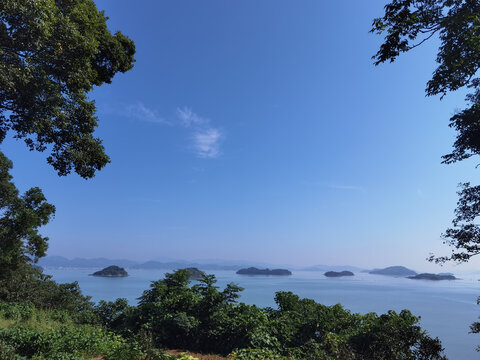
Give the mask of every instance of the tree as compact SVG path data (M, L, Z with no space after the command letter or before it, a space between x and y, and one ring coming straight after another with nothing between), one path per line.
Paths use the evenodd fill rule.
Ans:
M20 264L27 262L35 263L40 257L44 256L48 246L47 244L48 238L43 236L38 233L38 228L48 223L55 213L55 207L47 202L42 192L39 188L32 188L27 191L20 197L19 192L15 186L11 181L12 177L8 172L12 168L12 164L0 151L0 278L4 277L8 272L16 270Z
M13 177L8 173L13 164L0 151L0 289L0 298L11 298L10 292L21 293L22 289L27 283L26 278L32 278L31 264L35 263L40 257L44 256L48 247L48 238L40 235L38 231L39 227L46 225L55 213L55 207L47 202L40 188L32 188L20 196L18 190L11 181Z
M470 93L466 96L467 108L456 112L451 118L449 126L457 131L457 136L451 153L443 156L443 163L451 164L480 154L480 79L478 72L480 65L480 3L476 0L394 0L385 6L385 13L383 17L374 19L371 33L386 34L384 41L379 50L373 57L376 65L389 61L393 62L401 53L409 51L421 45L433 37L438 36L440 43L436 59L438 65L426 87L426 96L441 95L441 99L448 93L463 88L469 89ZM452 247L452 253L448 256L436 257L432 255L429 260L441 263L451 260L459 262L466 262L473 256L480 254L480 227L476 222L480 215L480 186L472 186L468 183L460 184L459 197L452 228L447 229L442 236L445 242Z
M30 150L44 151L50 148L51 152L46 161L61 175L69 174L73 170L84 178L90 178L109 162L101 140L93 136L97 123L95 104L87 96L94 86L110 83L116 73L127 71L133 67L135 49L133 41L118 31L113 34L108 30L104 13L97 10L93 0L1 0L0 5L0 145L10 131L15 138L23 139Z
M104 13L98 11L93 0L1 0L0 5L0 145L10 132L15 138L23 139L30 150L52 151L46 159L60 175L67 175L73 170L84 178L90 178L109 161L101 141L93 135L97 122L94 102L88 99L88 93L96 86L111 82L115 74L129 70L133 67L135 48L133 42L118 31L113 34L108 30ZM25 300L30 288L36 298L45 299L49 296L57 302L74 303L69 297L77 299L78 285L59 286L32 266L40 257L45 256L49 239L40 235L38 229L49 222L55 211L54 205L48 204L40 188L32 188L20 197L9 172L13 164L0 151L0 299L11 301Z

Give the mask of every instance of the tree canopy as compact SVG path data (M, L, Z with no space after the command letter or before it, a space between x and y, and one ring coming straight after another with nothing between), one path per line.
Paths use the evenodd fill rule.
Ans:
M106 24L107 18L102 11L98 11L93 0L1 0L0 5L0 145L10 131L16 138L23 139L30 150L50 151L47 161L61 175L69 174L72 170L85 178L90 178L110 161L100 140L93 135L97 122L95 103L86 96L95 87L110 82L116 73L127 71L133 67L135 49L134 42L118 31L113 34L109 31Z
M15 185L11 182L12 176L8 173L12 167L12 163L0 151L0 284L2 279L10 279L16 271L20 271L20 267L29 262L36 262L38 258L45 255L48 245L48 238L39 234L38 230L41 226L46 225L53 216L55 212L55 207L47 202L42 192L39 188L31 188L21 196Z
M97 10L94 0L1 0L0 5L0 145L10 133L16 138L23 139L30 150L50 151L47 161L61 175L66 175L73 171L85 178L90 178L110 161L100 140L94 136L97 121L95 105L88 97L88 93L96 86L111 82L116 73L127 71L133 67L135 49L134 42L118 31L113 34L108 30L104 13ZM13 164L0 150L0 300L18 301L38 297L41 292L63 297L70 289L58 287L32 265L45 254L48 247L48 238L39 234L39 228L49 222L55 213L55 207L47 202L41 190L35 186L21 195L13 182L10 173Z
M443 98L447 93L463 88L470 90L466 98L467 107L458 111L450 118L449 126L458 132L451 153L443 155L443 163L449 164L469 158L475 155L480 155L480 79L478 72L480 65L480 3L476 0L394 0L385 6L385 13L383 17L374 19L371 32L385 35L384 41L373 58L376 65L389 61L394 62L400 54L416 48L435 36L441 41L436 58L437 66L426 86L426 96L439 95ZM447 230L443 235L445 242L452 246L452 253L448 256L437 257L433 256L429 260L440 262L451 260L460 262L467 261L473 256L480 254L480 227L474 222L480 215L480 186L471 186L469 182L461 185L453 227Z

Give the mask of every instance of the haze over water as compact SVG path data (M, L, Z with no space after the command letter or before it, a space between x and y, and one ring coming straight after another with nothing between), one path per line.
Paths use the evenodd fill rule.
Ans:
M341 303L346 309L360 313L375 312L379 314L392 310L399 311L407 309L417 316L421 316L421 326L433 336L438 336L445 348L445 353L449 359L479 359L479 354L474 350L480 342L479 335L468 334L470 324L477 319L479 312L476 299L480 292L478 279L473 274L462 276L462 279L454 281L430 281L391 277L357 272L354 277L342 278L326 278L321 271L294 271L292 276L246 276L238 275L233 271L206 271L216 275L219 285L222 289L227 283L234 282L245 288L239 301L264 307L268 306L275 307L274 297L276 291L290 291L304 298L309 298L326 305ZM93 301L106 300L114 300L120 297L127 298L131 305L137 304L137 298L149 287L151 281L161 279L168 270L141 270L127 269L130 276L126 278L105 278L89 276L93 269L64 269L60 270L46 269L45 273L53 275L53 279L62 282L78 281L84 294L92 296Z

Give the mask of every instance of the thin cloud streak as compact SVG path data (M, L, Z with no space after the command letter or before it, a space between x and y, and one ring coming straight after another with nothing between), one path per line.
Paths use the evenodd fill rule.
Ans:
M133 118L137 120L155 123L167 124L170 125L170 123L162 117L161 117L153 110L147 107L143 103L139 102L138 103L126 106L126 115L131 118Z
M190 108L186 107L181 108L177 108L176 114L178 119L183 127L194 130L191 137L193 141L192 148L196 155L201 158L215 158L220 156L220 142L224 137L223 133L217 128L210 125L210 120L202 117L193 112Z
M182 126L188 128L192 126L202 126L207 125L210 121L207 119L201 117L194 113L191 109L187 107L182 107L184 108L177 108L177 117L180 121Z
M191 143L190 147L197 157L207 159L217 158L221 155L220 144L225 137L221 130L211 125L211 121L207 118L202 117L197 114L187 107L177 108L173 120L167 120L163 117L159 116L155 110L146 106L140 102L126 106L124 115L131 118L141 121L181 127L187 130L190 134Z

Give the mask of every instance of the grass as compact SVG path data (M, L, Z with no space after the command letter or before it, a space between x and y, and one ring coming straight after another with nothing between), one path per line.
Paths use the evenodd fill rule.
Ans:
M14 304L0 303L0 359L5 360L11 360L20 358L41 360L45 359L54 360L76 360L100 358L107 360L123 360L140 359L141 352L134 341L128 341L120 336L95 326L75 324L72 318L65 312L53 310L49 311L37 309L27 303Z

